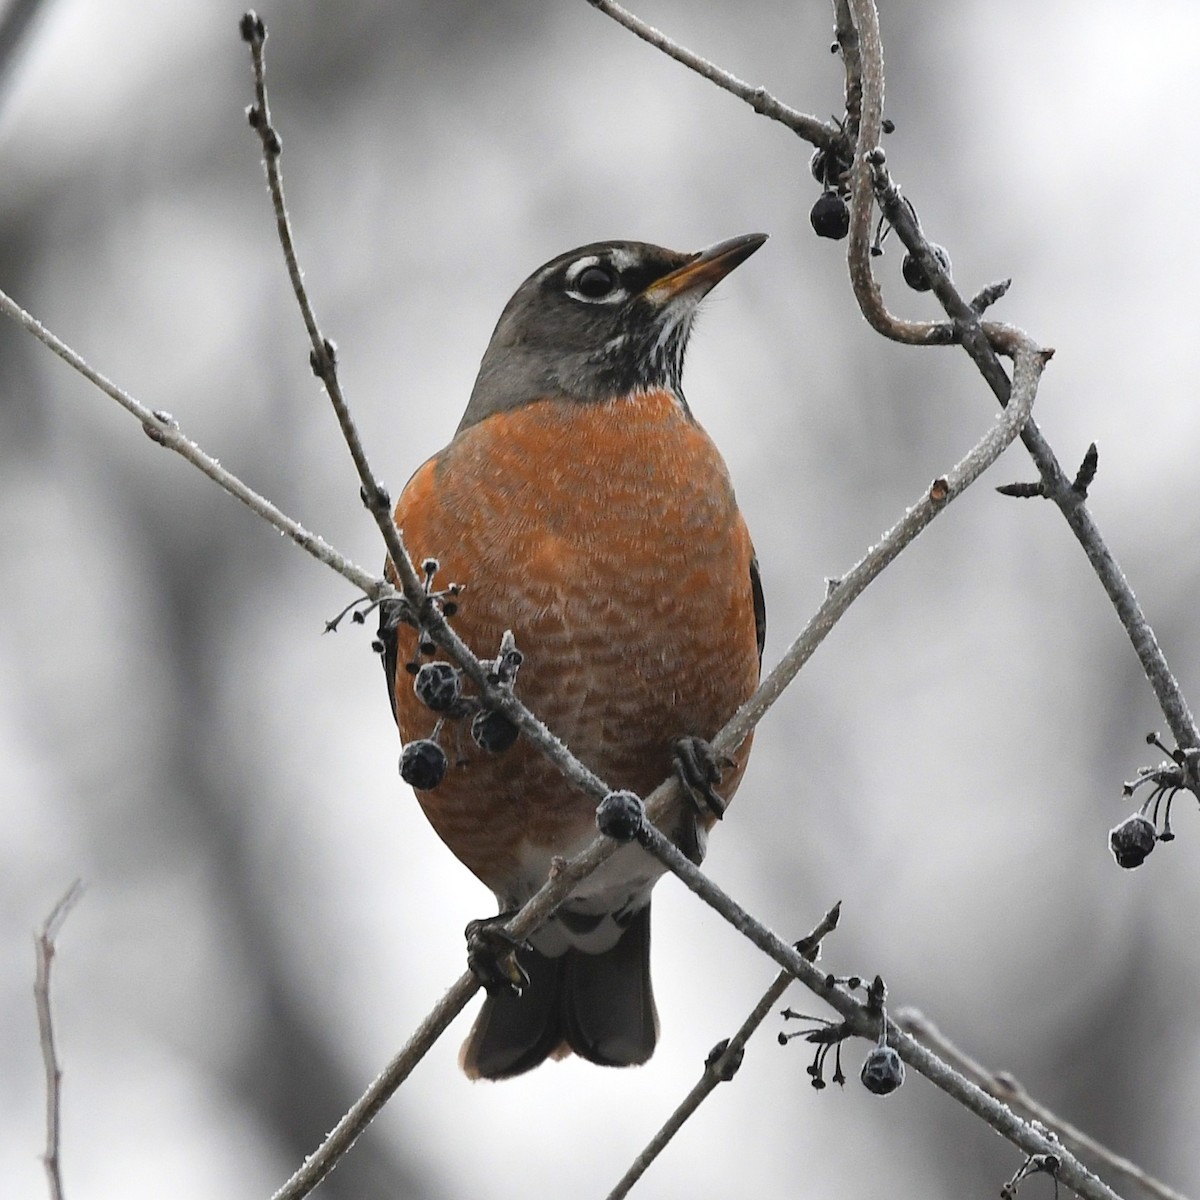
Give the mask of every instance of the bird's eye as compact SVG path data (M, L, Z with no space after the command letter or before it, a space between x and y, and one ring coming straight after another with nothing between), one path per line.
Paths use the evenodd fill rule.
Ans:
M582 270L573 281L572 289L582 297L591 300L603 299L617 287L617 277L610 268L599 265L590 265Z

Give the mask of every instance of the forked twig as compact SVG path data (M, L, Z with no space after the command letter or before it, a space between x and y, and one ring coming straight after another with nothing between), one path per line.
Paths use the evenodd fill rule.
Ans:
M720 1083L731 1081L741 1064L747 1042L794 980L793 973L785 968L777 975L733 1037L721 1042L710 1052L700 1078L608 1195L607 1200L622 1200L687 1121ZM840 914L840 901L822 919L809 935L795 946L808 961L816 961L823 939L836 929Z
M43 1158L51 1200L64 1200L60 1158L61 1090L62 1071L57 1056L51 1003L50 980L52 963L56 952L56 939L63 923L83 893L82 881L76 880L56 904L35 937L36 967L34 993L46 1084L46 1147Z
M1002 322L984 321L947 276L920 227L914 209L904 201L887 174L879 144L882 124L884 74L877 12L873 0L834 0L835 25L847 72L846 99L850 132L856 135L852 186L849 273L862 312L873 328L893 340L917 345L962 344L1003 406L1012 386L996 352L1011 356L1018 344L1036 345L1023 331ZM1030 421L1020 435L1043 480L1043 494L1055 502L1088 558L1127 633L1179 748L1200 749L1200 730L1141 606L1082 499L1034 421ZM869 226L871 192L905 248L918 259L950 321L916 322L899 319L887 310L871 270ZM804 127L755 105L747 85L731 86L713 66L660 31L647 38L638 19L611 4L587 1L666 53L818 146L827 144ZM1200 797L1200 781L1194 766L1189 768L1191 790Z

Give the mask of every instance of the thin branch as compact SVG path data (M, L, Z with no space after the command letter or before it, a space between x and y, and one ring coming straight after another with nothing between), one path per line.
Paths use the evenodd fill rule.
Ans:
M866 320L881 334L904 344L931 345L963 344L1001 404L1007 403L1010 382L996 352L1011 355L1018 344L1035 345L1028 335L1005 323L984 321L956 289L921 230L916 214L887 177L880 144L883 104L883 62L877 12L872 0L834 0L835 28L847 73L846 96L848 127L856 136L852 185L849 266L852 285ZM1138 601L1093 520L1036 424L1030 421L1020 437L1042 476L1046 495L1056 503L1087 556L1128 635L1179 748L1200 749L1200 730ZM883 212L908 251L916 257L951 320L932 322L903 321L888 312L870 268L870 207L868 197L872 187ZM748 86L607 0L587 1L657 48L816 145L830 146L815 129L791 119L791 108L778 115L757 102L759 90ZM1189 788L1200 796L1200 777L1189 758Z
M303 280L283 191L281 169L282 142L272 123L266 86L264 49L267 32L265 23L251 10L241 18L240 30L251 51L256 102L248 109L249 124L258 133L278 235L291 285L311 344L310 365L327 392L364 489L362 498L377 521L405 595L415 612L420 612L423 604L422 582L404 547L391 518L390 499L371 471L364 447L345 400L337 374L335 346L321 331Z
M608 1195L607 1200L622 1200L685 1123L720 1083L730 1081L740 1068L747 1042L794 980L793 972L784 968L775 978L733 1037L718 1044L708 1056L701 1077ZM795 946L807 960L815 961L819 953L822 940L836 929L840 914L840 901L822 919L810 934Z
M1057 1115L1029 1094L1019 1081L1006 1072L989 1070L958 1047L924 1014L912 1007L897 1011L895 1018L898 1025L995 1098L1015 1108L1055 1133L1062 1143L1074 1153L1091 1159L1106 1169L1119 1175L1157 1200L1188 1200L1184 1196L1146 1173L1142 1168L1111 1150Z
M34 994L46 1083L46 1147L43 1159L51 1200L64 1200L60 1163L61 1088L62 1072L57 1055L52 1014L50 984L51 968L56 950L55 941L65 920L82 895L83 884L76 879L56 904L35 937L36 968Z
M1028 335L1008 324L982 321L978 312L958 291L922 233L914 208L903 200L888 174L873 116L882 113L883 63L874 0L848 0L858 30L863 58L862 76L864 118L854 158L852 213L867 205L866 194L873 191L884 215L910 253L915 255L952 323L955 341L961 343L1002 405L1008 403L1011 385L996 352L1012 355L1016 346L1032 343ZM1152 630L1134 594L1088 510L1033 420L1022 431L1022 441L1041 474L1046 496L1055 502L1087 555L1133 645L1179 748L1200 749L1200 731ZM851 276L862 309L872 324L890 337L885 326L892 324L895 333L919 328L915 324L895 321L883 307L870 268L869 249L857 238L852 221ZM1200 796L1200 783L1194 765L1189 765L1189 788Z
M427 1051L458 1015L480 986L476 977L468 971L457 980L415 1031L405 1046L387 1065L362 1096L338 1122L318 1148L273 1196L271 1200L298 1200L309 1195L338 1163L394 1093L408 1077Z
M149 409L97 371L81 356L0 290L0 311L28 331L81 375L114 400L140 421L151 440L176 452L218 485L318 560L333 569L374 600L393 591L384 581L364 571L254 490L183 434L177 421L167 412Z
M887 1042L907 1064L1027 1154L1057 1154L1061 1163L1057 1178L1087 1200L1119 1200L1115 1193L1071 1154L954 1068L892 1020L886 1020ZM841 1014L851 1035L874 1039L879 1036L878 1013L830 976L824 973L760 922L751 917L696 868L656 829L644 828L638 841L675 872L690 888L776 962Z
M757 112L788 127L816 147L831 148L840 139L841 131L834 125L825 123L786 105L761 86L750 85L708 60L684 47L612 0L587 0L591 5L620 24L640 38L711 82L746 102Z
M790 682L854 599L945 506L981 475L1017 435L1028 420L1042 370L1051 352L1024 348L1018 352L1015 376L1021 383L1014 385L1014 401L978 444L943 479L938 479L902 519L839 581L775 669L712 744L718 752L729 753L736 748Z
M320 330L298 260L279 169L283 145L271 121L265 78L264 44L268 34L264 22L251 10L241 18L240 29L251 50L256 100L249 110L250 125L259 135L279 239L293 290L311 343L310 364L327 392L360 480L362 496L380 532L409 609L429 635L467 674L489 706L503 712L559 769L569 781L598 802L609 791L603 781L580 762L552 732L508 689L498 686L489 678L490 664L479 658L454 631L438 604L428 596L393 519L391 498L374 474L339 381L334 343Z

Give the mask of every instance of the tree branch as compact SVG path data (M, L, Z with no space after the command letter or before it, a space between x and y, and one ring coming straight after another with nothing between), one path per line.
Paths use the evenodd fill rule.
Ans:
M701 1077L608 1195L607 1200L622 1200L681 1128L720 1083L731 1081L740 1067L747 1042L794 980L793 972L784 968L776 977L732 1038L720 1042L709 1054ZM822 940L836 929L840 914L840 901L822 919L810 934L794 947L809 961L816 961Z
M884 75L878 16L873 0L834 0L835 31L846 69L847 132L854 136L854 163L851 175L851 224L848 251L850 279L860 308L872 327L891 340L914 345L963 344L1001 404L1007 403L1010 382L996 352L1011 356L1018 345L1036 345L1028 335L1008 324L981 320L979 312L960 295L923 233L915 212L888 178L881 146ZM1200 730L1138 601L1079 494L1071 490L1070 482L1035 422L1029 422L1021 437L1041 476L1046 495L1056 503L1087 556L1128 635L1179 748L1200 749ZM907 250L917 259L950 320L934 322L904 321L888 313L870 267L871 193ZM608 0L587 0L646 41L817 146L832 147L827 126L812 127L791 118L795 111L779 102L782 113L756 103L759 90L741 82ZM1200 796L1197 756L1189 756L1186 768L1189 789Z
M1029 1120L1037 1122L1053 1132L1072 1152L1089 1158L1159 1200L1188 1200L1184 1196L1148 1174L1140 1167L1109 1149L1055 1114L1040 1102L1033 1098L1015 1078L1006 1072L993 1072L962 1051L921 1012L913 1008L903 1008L896 1013L897 1024L996 1099L1022 1112Z
M888 174L885 157L879 145L883 97L883 66L877 13L873 0L848 0L858 33L863 58L862 77L864 119L857 142L852 179L851 277L860 306L873 327L896 340L909 341L947 327L942 323L920 325L898 321L886 312L871 272L869 248L862 236L862 216L872 194L903 244L917 258L952 323L953 337L968 352L1002 406L1008 403L1011 384L996 352L1012 355L1018 345L1033 343L1027 334L1011 325L982 321L978 311L960 294L922 233L914 208L902 199ZM1135 595L1082 500L1034 421L1028 422L1021 437L1041 476L1045 495L1055 502L1084 550L1129 637L1180 749L1200 748L1200 730ZM1200 797L1200 784L1193 756L1186 767L1190 789Z
M640 38L711 82L741 99L759 113L786 126L816 146L830 148L840 140L841 132L836 125L825 123L791 108L776 98L763 87L748 84L708 60L677 43L612 0L587 0L592 6L618 23Z
M51 1200L64 1200L60 1163L61 1084L62 1073L57 1056L51 1003L50 980L52 963L56 952L55 941L65 920L82 895L83 884L77 879L56 904L35 937L36 968L34 994L46 1083L46 1147L43 1158Z
M162 410L151 410L90 366L88 362L6 294L0 290L0 311L28 331L86 379L114 400L139 420L151 440L179 454L219 486L318 560L333 569L374 600L392 593L393 589L382 580L359 568L317 535L312 533L242 481L183 433L174 417Z

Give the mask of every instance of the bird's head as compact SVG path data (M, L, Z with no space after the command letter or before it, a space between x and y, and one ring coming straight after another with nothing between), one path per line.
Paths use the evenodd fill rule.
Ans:
M696 310L707 293L765 242L766 234L752 234L724 241L697 253L680 253L642 242L618 241L592 243L559 256L535 271L517 290L504 309L485 354L460 431L495 413L548 397L564 397L588 404L637 391L668 390L682 398L680 383L685 350Z

